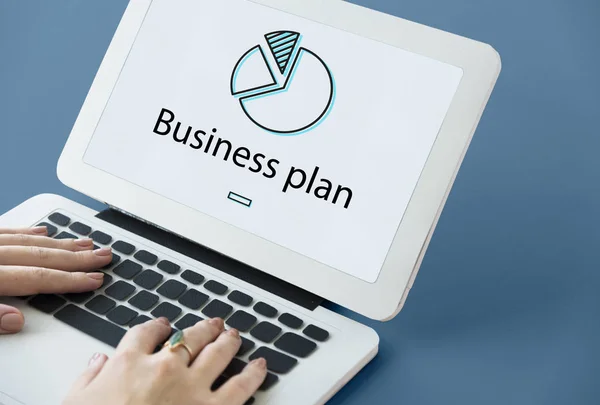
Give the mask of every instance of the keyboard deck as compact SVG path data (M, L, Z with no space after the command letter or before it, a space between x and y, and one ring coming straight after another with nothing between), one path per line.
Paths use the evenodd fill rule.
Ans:
M232 288L221 281L206 277L201 271L181 265L145 249L135 242L113 237L110 233L90 226L63 213L54 212L38 225L47 227L49 236L58 239L89 237L94 240L94 247L111 246L113 250L113 261L102 270L105 274L103 286L94 292L58 295L45 294L26 298L31 306L107 344L116 347L128 329L155 317L165 317L170 320L174 332L192 326L200 320L218 317L225 320L226 327L239 329L242 343L236 356L212 388L216 389L234 375L240 373L249 361L261 357L267 360L268 376L259 391L267 391L276 385L280 379L290 374L299 361L308 357L321 345L330 340L329 332L318 326L306 322L299 316L278 309L277 305L256 299L249 293ZM247 404L254 403L253 397Z

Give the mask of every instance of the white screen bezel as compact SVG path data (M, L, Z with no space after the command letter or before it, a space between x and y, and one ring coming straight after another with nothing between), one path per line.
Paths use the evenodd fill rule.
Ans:
M370 318L381 320L389 319L397 313L411 285L440 212L500 70L500 60L496 51L488 45L344 2L311 0L258 0L254 2L445 62L463 69L463 77L397 232L376 283L368 283L299 254L93 167L83 162L84 154L152 0L132 0L128 6L95 78L59 161L58 176L63 183L87 195L252 266Z

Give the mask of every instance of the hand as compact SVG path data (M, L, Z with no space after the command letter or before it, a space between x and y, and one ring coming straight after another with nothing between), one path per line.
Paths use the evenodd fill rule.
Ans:
M171 332L171 328L167 319L159 318L134 327L124 337L117 348L114 357L108 359L105 355L97 354L91 359L87 369L73 386L63 405L175 405L242 405L258 390L266 375L266 363L264 359L258 359L252 362L239 374L214 391L210 389L216 379L225 369L239 349L241 342L238 332L234 329L224 332L223 320L219 319L205 320L184 331L184 340L191 350L191 354L183 347L161 349L158 353L153 353L156 347L168 338Z
M112 253L109 247L93 251L93 241L89 239L67 239L59 240L48 238L46 227L36 227L28 229L0 229L0 296L24 296L42 293L72 293L90 291L99 288L103 281L103 272L85 273L106 266L112 259ZM24 318L21 312L16 308L0 304L0 334L15 333L21 330L24 324Z

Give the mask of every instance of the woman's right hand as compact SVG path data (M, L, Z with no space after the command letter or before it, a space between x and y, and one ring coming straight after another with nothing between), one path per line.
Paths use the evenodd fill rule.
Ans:
M215 381L223 372L238 351L241 344L239 333L234 329L225 332L223 320L217 318L200 322L184 331L184 340L191 352L181 346L173 349L166 347L154 354L155 348L171 334L171 328L167 319L159 318L136 326L127 332L117 348L114 356L109 359L100 353L93 356L88 367L75 384L62 405L239 405L243 405L259 388L266 376L266 363L264 359L258 359L249 363L241 373L233 377L214 392L211 387Z

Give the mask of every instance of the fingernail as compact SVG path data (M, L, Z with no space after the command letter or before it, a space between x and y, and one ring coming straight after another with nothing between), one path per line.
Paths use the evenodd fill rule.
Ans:
M266 367L266 360L263 358L259 358L250 362L249 364L256 366L262 369L265 369Z
M237 329L229 329L231 330L227 331L228 334L236 338L238 338L240 337L239 333Z
M100 272L96 272L92 273L87 273L88 277L95 280L102 280L104 277L104 273Z
M220 318L213 318L208 321L208 322L213 325L218 327L222 327L223 325L223 320Z
M100 256L105 257L110 255L111 253L111 248L104 247L93 251L98 256Z
M169 320L165 317L158 317L160 318L155 319L159 322L167 326L170 326L170 324Z
M23 317L19 314L14 313L6 314L0 318L0 329L7 332L18 332L22 329L23 325Z
M79 246L82 247L89 247L93 242L91 238L81 238L83 239L78 239L74 240L74 243Z
M101 356L101 354L99 353L95 353L91 358L89 361L88 365L90 366L96 362Z
M36 234L46 234L47 232L47 227L45 226L37 226L32 228L32 232Z

